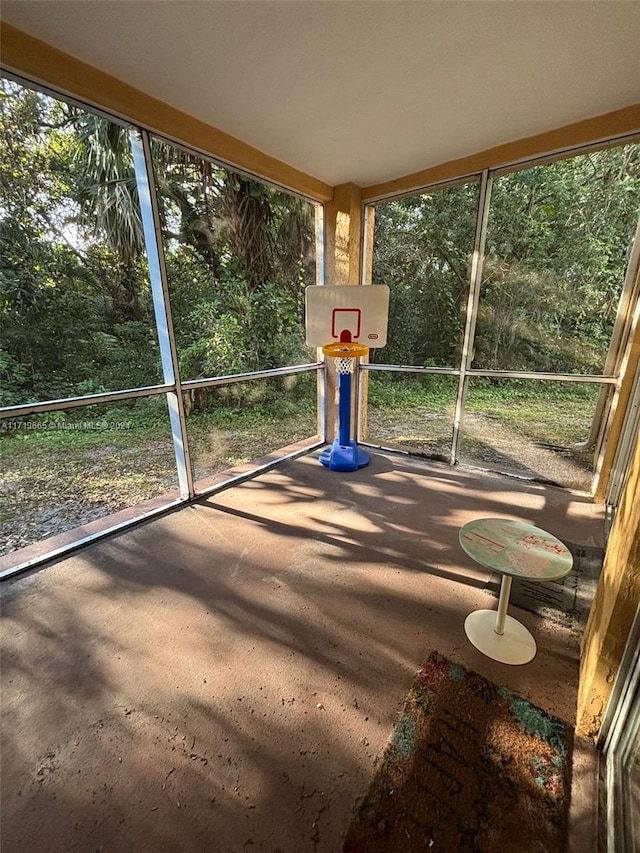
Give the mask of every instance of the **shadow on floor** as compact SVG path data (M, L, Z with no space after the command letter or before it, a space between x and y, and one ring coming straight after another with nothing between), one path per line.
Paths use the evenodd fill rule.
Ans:
M578 646L572 632L527 612L517 615L535 633L540 652L527 667L506 667L486 658L468 644L462 624L471 610L492 605L485 588L489 575L465 557L457 542L460 526L482 513L526 520L585 547L603 543L602 509L563 491L376 453L370 466L347 477L326 471L313 456L302 457L208 499L92 545L67 558L2 584L3 740L2 832L5 849L53 853L71 850L273 852L338 851L355 803L364 793L413 675L433 648L569 721L575 718Z

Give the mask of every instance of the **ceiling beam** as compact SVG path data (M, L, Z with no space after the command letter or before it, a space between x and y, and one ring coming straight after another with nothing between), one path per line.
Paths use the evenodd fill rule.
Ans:
M241 170L260 176L315 200L323 202L333 199L333 190L331 186L262 152L248 144L161 101L144 93L112 76L57 49L4 22L0 22L0 35L2 47L2 65L8 70L140 126L205 153Z
M134 88L118 79L51 46L0 20L3 66L13 72L164 136L198 150L237 168L267 179L322 203L333 199L333 189L330 185L279 160L226 133ZM508 164L640 132L640 104L634 104L606 114L579 121L550 131L507 143L388 181L362 188L362 202L408 192Z
M401 194L439 183L482 172L485 169L493 169L510 164L567 150L640 132L640 102L606 114L583 120L546 132L497 146L472 155L457 159L388 181L363 188L362 195L365 202L380 198Z

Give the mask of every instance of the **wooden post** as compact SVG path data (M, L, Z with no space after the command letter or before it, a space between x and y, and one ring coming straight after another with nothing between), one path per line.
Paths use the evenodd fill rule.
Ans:
M640 440L639 436L625 487L610 536L603 568L583 639L578 697L576 730L579 735L597 738L640 597L640 470Z
M335 187L333 199L325 205L325 285L358 285L360 281L363 221L362 216L362 192L360 187L352 183L348 183ZM332 364L327 371L326 416L327 440L332 441L338 436L338 411L337 402L338 388L337 375ZM356 411L355 400L355 383L352 383L352 413Z

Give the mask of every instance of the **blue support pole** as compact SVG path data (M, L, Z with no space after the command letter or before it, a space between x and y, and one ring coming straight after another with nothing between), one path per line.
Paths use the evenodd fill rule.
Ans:
M349 445L350 437L351 403L351 373L339 374L339 441L340 445L345 446Z
M339 373L339 399L338 403L339 419L338 437L333 443L331 447L324 450L319 457L320 463L334 471L354 471L368 464L369 460L369 455L358 447L356 442L350 438L351 416L351 373Z

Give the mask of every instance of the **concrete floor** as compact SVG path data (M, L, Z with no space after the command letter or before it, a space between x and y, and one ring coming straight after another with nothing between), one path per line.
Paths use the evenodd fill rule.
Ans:
M2 851L127 851L213 851L217 853L338 851L356 799L363 796L414 673L433 648L573 722L575 715L580 637L524 611L510 610L537 636L538 654L529 665L514 668L491 661L469 645L463 630L464 617L474 608L495 606L495 599L482 591L489 574L469 561L457 543L460 525L483 514L531 521L565 540L585 545L603 544L603 508L563 491L377 452L368 467L349 475L322 469L313 453L190 506L83 549L72 556L2 585L3 658ZM594 849L595 755L579 744L574 769L571 850Z

